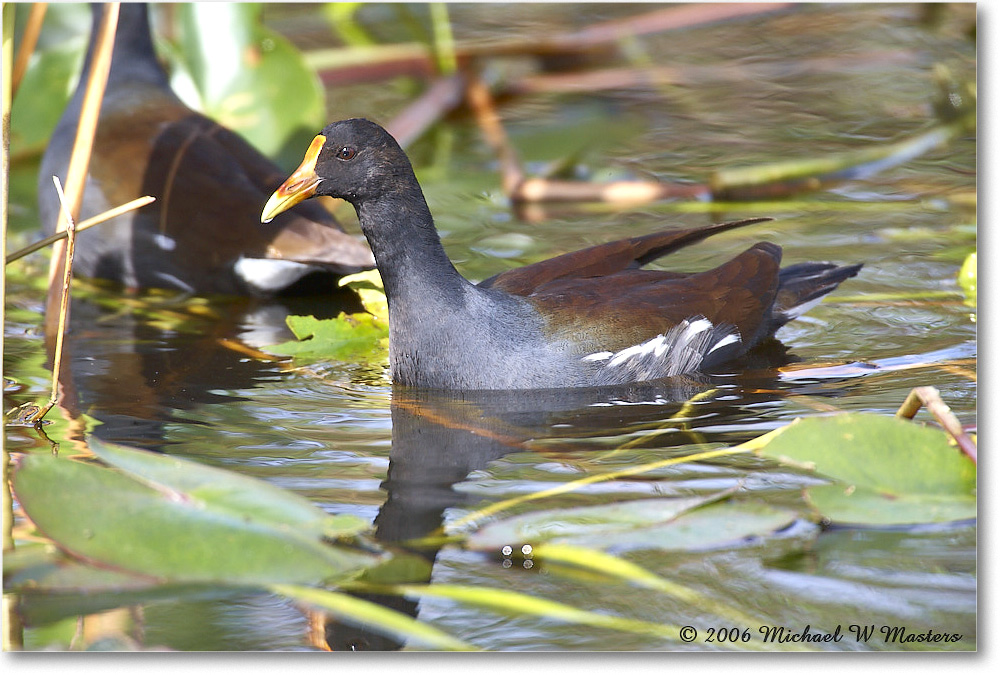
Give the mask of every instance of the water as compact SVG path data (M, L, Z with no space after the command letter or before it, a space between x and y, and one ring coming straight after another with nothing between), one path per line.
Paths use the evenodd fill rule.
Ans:
M708 269L761 239L782 243L786 263L810 260L866 263L832 298L778 334L805 366L820 367L864 360L885 366L863 375L789 378L765 370L717 380L715 393L684 408L685 426L671 420L704 384L529 395L451 396L393 390L382 367L349 363L324 364L320 377L252 359L221 344L224 337L258 347L288 339L284 314L339 310L331 301L212 301L213 318L194 315L182 298L125 299L114 289L93 289L74 305L70 357L72 410L100 423L69 424L54 410L49 435L66 445L86 428L106 440L163 451L251 475L306 496L328 512L371 519L383 541L402 541L457 522L482 507L584 478L693 452L700 444L737 444L801 417L836 409L893 414L913 386L934 385L964 424L976 422L975 310L964 304L954 279L964 254L975 246L976 139L967 137L879 175L794 199L705 215L671 203L626 210L551 208L544 221L515 218L500 191L496 163L471 119L457 114L410 149L449 255L470 279L610 239L722 218L769 214L777 220L716 237L658 264L677 269ZM500 113L521 159L533 169L576 153L579 173L597 180L623 175L703 182L716 169L851 150L917 133L929 121L933 64L946 63L959 78L975 76L975 45L964 33L974 21L974 6L949 6L942 25L922 26L919 8L905 5L829 6L642 38L624 45L634 62L677 68L677 84L556 95L536 94L504 100ZM760 618L760 624L833 632L837 626L893 626L962 634L959 649L976 647L976 528L974 523L894 529L835 528L821 532L803 520L784 533L713 550L623 552L629 561ZM105 617L142 646L188 650L311 649L308 617L284 599L262 593L228 593L221 597L165 599ZM500 558L448 546L423 553L434 562L430 582L505 588L605 613L708 630L725 627L718 618L674 599L622 584L591 583L542 566L503 565ZM746 456L683 464L592 484L549 498L521 503L515 512L742 489L742 498L778 505L796 505L806 478L760 459ZM717 649L701 640L689 644L526 616L507 617L438 599L398 605L448 633L488 650L606 650ZM48 374L40 325L41 292L22 275L11 274L3 369L21 388L5 398L5 407L48 398ZM500 13L470 4L451 7L457 37L464 40L552 34L637 11L637 7L509 5ZM25 161L13 166L15 220L10 246L25 240L32 224L34 165ZM356 94L341 108L332 94L330 118L364 113L386 120L407 102L404 90L373 85L386 108L367 112ZM339 648L394 648L379 637L336 625L326 635ZM75 630L70 623L29 622L24 647L38 649ZM302 9L269 10L268 20L309 42L330 41L304 29ZM866 642L847 637L822 649L908 649L877 632ZM535 69L530 59L486 62L487 75L502 77ZM14 450L48 447L36 434L8 428L7 445ZM913 300L864 300L877 294L916 294ZM360 16L373 23L387 10L371 7ZM17 263L41 275L44 260ZM599 65L629 65L624 57L606 57ZM926 300L929 291L954 293Z

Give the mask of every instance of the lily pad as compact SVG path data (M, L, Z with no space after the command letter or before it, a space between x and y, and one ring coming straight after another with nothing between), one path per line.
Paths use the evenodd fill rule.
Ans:
M713 548L731 545L755 536L766 536L792 523L799 515L791 511L755 503L733 502L712 503L729 494L702 497L637 500L598 506L547 510L520 515L488 525L472 535L466 543L470 548L497 551L507 544L518 550L524 544L556 543L602 550L689 550Z
M223 476L226 472L184 460L97 443L98 453L139 473L49 455L31 454L19 458L13 480L14 491L27 516L42 533L71 555L97 564L171 582L219 582L228 584L309 583L353 577L381 559L374 555L324 543L319 534L338 530L326 513L316 507L311 515L294 494L285 502L273 487L245 476ZM222 481L221 487L212 488L214 481Z
M797 420L777 433L756 452L786 464L807 470L834 481L834 485L808 488L807 497L823 516L837 522L864 524L906 524L950 521L976 517L976 468L973 462L949 443L948 436L942 431L898 418L864 413L855 413Z
M311 358L333 358L341 360L350 360L356 358L366 358L373 361L386 359L388 344L388 326L371 314L365 313L346 314L342 312L337 318L321 320L311 316L289 315L285 321L300 341L283 343L268 348L272 353Z
M262 481L230 471L194 463L180 458L102 442L92 436L87 443L95 455L105 462L149 483L152 487L180 492L187 496L211 504L215 510L227 510L237 517L251 517L276 526L294 526L302 533L319 537L334 538L352 536L369 528L369 522L351 515L330 516L305 498Z

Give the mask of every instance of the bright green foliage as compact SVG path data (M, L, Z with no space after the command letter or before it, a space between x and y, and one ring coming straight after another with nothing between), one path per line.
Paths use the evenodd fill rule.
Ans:
M288 316L286 322L300 341L282 343L268 349L274 353L309 358L330 358L342 360L383 360L387 357L388 341L388 326L370 314L364 313L346 314L342 312L336 319L319 320L312 316Z
M243 136L262 152L290 168L296 164L312 136L326 123L325 101L322 85L314 71L308 68L296 48L280 35L264 27L261 21L262 5L258 3L191 3L176 5L180 23L179 61L174 64L171 84L185 102Z
M70 42L65 45L39 51L36 59L26 72L13 102L11 114L11 151L17 155L42 153L72 93L71 87L83 65L82 39Z
M806 496L822 516L837 522L880 525L937 522L974 518L977 512L975 463L950 444L944 432L899 418L872 414L854 413L797 420L772 438L758 453L833 480L834 484L808 488Z
M374 316L384 322L388 322L388 305L383 282L377 268L367 271L343 277L338 282L339 287L348 286L357 292L365 309Z

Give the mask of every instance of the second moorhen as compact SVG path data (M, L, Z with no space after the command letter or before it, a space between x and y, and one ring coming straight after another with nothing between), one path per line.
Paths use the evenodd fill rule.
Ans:
M131 287L162 287L196 293L263 294L278 292L312 271L325 270L335 274L348 274L372 267L375 260L364 242L343 232L330 214L320 204L305 204L261 229L256 207L280 184L286 173L236 134L185 106L170 88L168 77L155 57L146 4L121 3L108 84L103 100L80 216L82 220L146 194L156 197L156 202L79 234L74 269L79 275L112 279ZM95 3L91 39L79 85L58 124L43 157L39 175L40 218L46 231L54 231L60 207L52 182L53 174L65 179L104 6Z
M330 124L314 139L301 165L268 200L261 215L264 222L310 196L327 194L353 203L384 281L389 308L391 377L403 385L451 389L520 389L612 385L651 380L709 369L744 355L858 271L862 265L841 266L810 261L780 269L781 247L760 242L717 268L697 274L639 269L642 265L713 234L763 220L753 219L697 228L663 232L606 243L498 274L476 285L462 277L448 259L407 156L389 133L368 120L353 119Z

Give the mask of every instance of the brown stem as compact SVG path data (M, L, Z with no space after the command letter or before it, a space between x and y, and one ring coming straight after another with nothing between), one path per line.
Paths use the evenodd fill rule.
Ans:
M53 180L59 199L62 211L61 218L66 224L67 233L65 258L63 267L64 273L62 282L56 339L52 365L52 381L50 398L47 404L33 417L32 421L35 426L39 426L43 418L59 399L59 387L62 362L63 347L69 310L70 288L72 277L72 269L76 238L76 226L73 218L68 212L68 205L61 185L58 178L54 176Z
M524 175L515 150L509 142L497 111L489 88L479 77L471 75L466 90L466 98L488 143L500 159L503 190L508 195L514 195L524 179Z
M921 407L925 407L954 439L960 450L977 463L977 447L974 441L966 434L959 421L941 398L937 388L927 386L913 388L895 415L902 418L912 419Z
M460 105L465 85L464 77L460 74L456 74L438 79L419 98L410 104L385 127L404 149L423 134L427 129L442 117Z
M43 22L47 9L47 3L33 3L29 15L22 37L22 41L15 60L12 78L12 96L16 94L20 83L27 69L30 57L34 50Z
M60 217L56 230L65 230L68 218L75 220L79 214L83 191L102 101L110 68L119 11L119 3L107 3L99 29L89 79L84 97L75 141L65 181L65 190L69 207L65 217ZM66 245L62 241L55 243L49 269L49 292L46 304L46 334L55 329L55 308L62 303L57 282L66 275L65 267Z
M78 233L132 210L140 208L156 200L151 196L144 196L88 219L77 225L75 229ZM67 237L67 230L62 230L6 256L4 264L8 264Z

